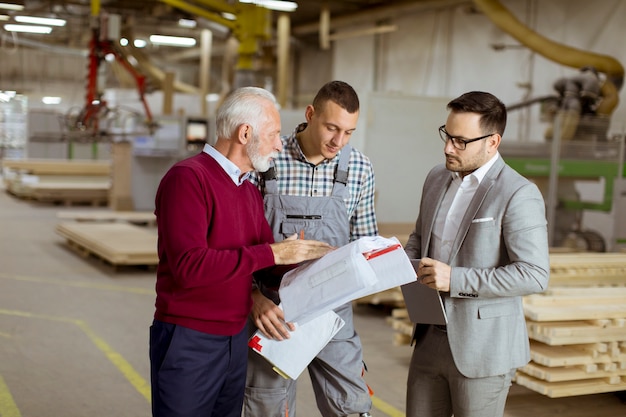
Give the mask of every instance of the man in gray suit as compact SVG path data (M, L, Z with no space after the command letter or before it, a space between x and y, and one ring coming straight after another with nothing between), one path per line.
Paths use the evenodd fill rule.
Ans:
M414 336L415 347L411 359L407 385L407 417L495 417L503 415L506 398L516 369L530 361L529 344L522 304L522 296L544 291L548 285L549 273L548 243L544 201L537 187L505 164L498 150L506 124L506 108L496 96L483 92L469 92L451 101L447 107L450 112L445 125L440 127L439 134L444 143L445 163L432 169L425 180L418 218L405 249L411 259L421 258L417 271L418 281L440 292L448 319L447 326L423 324L417 324Z

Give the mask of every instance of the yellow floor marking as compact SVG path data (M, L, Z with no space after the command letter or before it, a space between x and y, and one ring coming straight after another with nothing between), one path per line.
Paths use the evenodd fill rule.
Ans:
M4 314L21 315L25 317L44 318L44 319L69 322L76 324L107 357L136 389L141 394L150 402L151 397L150 392L150 387L146 380L141 377L124 358L112 349L100 338L83 322L79 320L31 315L32 314L21 312L8 312L5 310L0 310L0 314ZM66 286L107 290L133 293L154 296L155 294L154 290L135 287L127 287L93 283L87 282L71 282L63 280L57 280L23 276L11 275L0 272L0 278L9 279L20 281L52 284ZM372 401L375 408L391 417L405 417L404 413L374 395ZM0 336L5 336L1 332ZM0 417L5 417L2 413Z
M70 323L78 326L87 336L92 342L114 365L140 394L149 402L151 399L150 386L144 378L139 375L129 363L118 353L112 348L89 327L84 321L76 319L35 314L21 311L0 309L0 314L30 318ZM0 414L1 417L7 417L3 414ZM3 406L2 402L0 402L0 406Z
M372 403L374 407L385 414L390 417L406 417L404 413L387 403L375 396L372 396Z
M26 282L32 282L65 286L74 287L96 289L140 294L145 295L155 296L156 294L154 289L148 289L136 287L128 287L104 284L99 284L91 282L81 282L62 280L58 280L34 277L11 275L4 273L0 273L0 278Z
M5 382L0 374L0 417L22 417Z

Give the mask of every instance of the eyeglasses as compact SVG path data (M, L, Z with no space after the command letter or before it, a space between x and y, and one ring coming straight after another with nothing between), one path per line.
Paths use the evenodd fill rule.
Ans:
M493 133L479 137L471 139L464 139L460 137L454 137L448 134L448 133L445 129L445 124L438 128L439 136L445 144L449 139L455 148L459 150L465 150L467 144L473 142L480 140L485 139L495 134Z

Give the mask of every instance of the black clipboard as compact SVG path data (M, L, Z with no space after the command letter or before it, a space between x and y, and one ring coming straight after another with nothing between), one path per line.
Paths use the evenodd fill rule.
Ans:
M447 324L447 318L441 297L438 291L416 281L401 286L402 291L406 307L410 320L414 323L445 325ZM417 274L419 259L410 259L411 263Z

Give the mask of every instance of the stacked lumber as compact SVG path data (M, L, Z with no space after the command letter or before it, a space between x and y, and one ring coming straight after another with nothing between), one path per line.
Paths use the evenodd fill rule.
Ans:
M552 398L626 390L626 255L606 253L578 253L574 254L551 254L551 278L548 290L544 293L524 297L524 307L531 346L531 362L519 370L515 380L518 384Z
M399 287L395 287L390 289L366 296L355 300L354 303L357 305L367 304L374 305L381 305L396 308L404 307L405 305L403 296L401 291Z
M41 159L2 159L3 176L6 190L11 194L18 197L43 202L61 202L66 204L77 203L90 203L94 205L107 204L111 182L111 166L110 161L75 160Z
M56 226L56 233L66 238L68 246L85 257L94 256L105 261L114 267L124 265L135 265L152 266L158 264L157 243L157 235L155 230L151 230L145 227L141 227L127 223L69 222L62 222Z
M413 334L414 326L408 316L408 311L404 308L396 308L391 311L391 316L387 318L387 321L396 332L394 334L393 345L397 346L409 345Z
M550 253L550 266L551 270L550 281L550 287L582 287L616 285L622 286L626 284L626 256L622 253L592 253Z
M104 210L83 210L81 211L61 211L57 213L57 218L65 220L72 220L80 222L125 222L138 225L155 226L156 224L156 217L153 211L126 211Z

